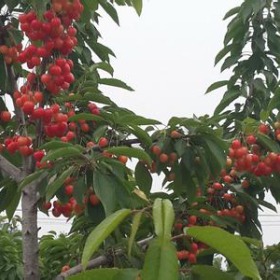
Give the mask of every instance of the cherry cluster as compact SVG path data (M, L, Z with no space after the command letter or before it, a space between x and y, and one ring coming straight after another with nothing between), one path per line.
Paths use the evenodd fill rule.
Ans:
M53 204L49 201L45 201L42 205L43 210L49 210L53 205L52 212L52 213L54 217L58 217L62 215L68 218L72 216L73 215L80 215L84 210L87 204L89 203L93 206L96 206L100 204L100 201L96 194L93 193L93 189L91 188L88 189L83 198L83 205L79 205L73 196L74 192L75 184L75 177L70 177L65 180L65 181L63 185L65 194L69 197L69 199L67 203L62 203L61 201L57 200L54 201Z
M34 150L32 147L32 139L31 137L27 137L16 135L15 135L11 138L6 138L4 141L5 146L9 153L13 154L17 151L18 151L20 155L25 156L25 157L30 155L33 154Z
M9 47L5 45L1 45L0 48L0 55L1 53L4 57L5 62L9 65L9 64L16 63L18 62L18 58L19 54L20 53L22 49L22 45L20 44L16 46Z

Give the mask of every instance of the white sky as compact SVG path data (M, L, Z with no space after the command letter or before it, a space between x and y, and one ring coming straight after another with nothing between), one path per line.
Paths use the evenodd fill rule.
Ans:
M106 16L101 21L100 27L103 38L102 42L110 47L117 54L117 59L113 59L112 63L115 69L115 77L124 80L135 89L134 93L104 87L104 92L121 106L126 107L141 115L157 119L165 123L173 116L191 117L194 113L199 116L212 113L222 96L223 91L218 91L206 96L204 94L208 86L212 83L225 78L228 74L220 74L219 67L214 68L214 57L222 47L223 38L226 31L226 22L222 21L224 14L231 8L240 4L241 0L216 0L212 1L206 0L197 1L175 0L144 0L143 15L139 18L133 9L121 7L119 11L121 26L120 28ZM280 241L279 236L280 216L266 212L269 216L263 216L264 224L264 240L266 244L272 244ZM63 219L50 219L40 213L39 223L42 228L40 233L45 233L49 230L67 231L70 226L65 224Z

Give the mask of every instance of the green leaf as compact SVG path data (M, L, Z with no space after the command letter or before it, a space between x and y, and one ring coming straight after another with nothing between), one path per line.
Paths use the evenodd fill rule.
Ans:
M240 6L236 7L235 7L228 11L224 17L223 20L225 20L230 17L236 14L240 11Z
M239 97L240 97L240 92L237 90L228 90L224 95L221 101L218 106L217 106L215 110L214 115L216 115L220 113L229 105L236 99Z
M73 147L64 147L66 148L62 148L54 150L49 152L44 156L42 160L43 162L56 160L56 159L64 157L71 157L79 155L81 155L81 150L78 149Z
M142 7L143 5L142 0L132 0L133 7L134 7L138 15L140 16L142 11Z
M107 268L109 269L94 269L85 271L78 274L67 277L67 280L88 280L86 279L95 280L113 280L116 275L118 275L119 271L118 269L111 269Z
M149 119L144 117L138 116L134 114L127 114L117 119L117 123L121 124L122 125L126 124L129 125L151 125L162 124L158 121L153 119Z
M113 103L110 98L107 97L100 93L92 93L88 92L84 95L83 99L95 102L104 104L108 105L112 105Z
M152 177L146 165L139 161L136 166L135 171L135 176L136 182L138 186L145 194L149 196L150 194L151 189L152 185Z
M137 277L139 273L137 269L132 269L132 268L130 269L120 269L118 273L118 274L113 277L113 280L137 280ZM102 280L104 280L103 277Z
M9 220L10 222L11 220L12 219L15 212L19 204L19 203L21 196L21 192L17 192L14 196L9 204L9 205L6 209L6 213Z
M114 78L103 78L99 80L99 83L105 85L121 88L131 91L135 91L132 88L122 81Z
M46 200L50 200L57 191L63 184L66 179L74 172L76 168L73 166L72 166L66 170L55 180L47 186L46 195Z
M217 55L215 59L215 64L216 66L219 62L220 61L231 51L235 48L236 48L236 44L230 44L232 45L228 45L223 48Z
M93 173L93 186L96 194L101 201L106 213L106 215L109 215L115 211L117 207L116 192L116 184L118 183L109 176L104 174L99 171L97 171Z
M108 147L107 152L112 153L118 156L121 155L137 158L140 160L142 160L150 165L152 164L152 160L150 156L143 150L139 148L133 148L124 146L121 146L117 147L109 148Z
M113 5L109 2L108 2L105 0L99 0L99 2L102 7L111 18L119 25L119 21L118 14L116 10Z
M280 148L278 144L269 137L266 135L259 133L257 133L257 140L260 145L265 148L272 152L275 152L280 153Z
M128 255L130 259L131 257L131 251L133 243L135 239L135 237L139 227L142 215L142 212L138 212L133 218L133 219L131 227L131 232L128 243Z
M7 89L7 80L8 82L7 75L7 71L6 64L4 60L2 54L0 57L0 74L1 72L0 79L0 87L1 91L4 91L4 93Z
M69 118L69 121L76 121L80 120L93 121L93 120L96 121L103 121L105 120L101 117L93 114L87 113L81 113L77 114Z
M99 62L101 63L96 63L90 67L91 72L92 71L96 69L101 69L107 72L113 76L114 70L112 66L108 63L104 62Z
M83 270L85 270L87 266L88 262L93 254L99 247L104 240L113 232L116 228L131 212L131 210L127 209L121 209L108 217L99 224L90 234L87 239L85 244L84 249L82 256L82 264Z
M166 199L157 198L154 202L153 209L153 219L155 228L155 232L158 237L163 239L164 240L169 240L171 237L171 233L173 226L175 216L173 206L170 200Z
M274 109L277 108L279 108L280 104L280 89L279 87L276 91L276 92L271 99L268 105L267 111L270 112Z
M219 81L214 83L209 87L208 88L206 92L206 94L219 88L224 86L228 84L228 81L226 80L222 80L224 81Z
M159 239L154 239L150 244L146 255L143 269L141 273L141 279L146 280L179 280L178 264L178 260L177 259L175 246L169 241L163 241L163 242Z
M46 143L39 147L41 148L38 149L43 149L50 150L62 148L68 147L72 147L74 146L70 143L68 143L60 141L53 140L51 141Z
M151 138L147 132L136 125L130 124L130 132L136 136L142 143L148 147L150 147L153 143L153 142Z
M21 192L23 188L35 180L39 178L42 174L46 172L45 170L40 170L38 171L33 173L29 175L23 180L21 182L19 185L18 190L18 192Z
M202 242L207 244L222 254L235 265L237 269L239 269L242 274L246 276L251 277L254 279L261 279L257 268L251 256L250 251L243 241L237 236L235 236L220 228L209 226L204 226L202 227L196 226L186 229L186 234Z
M191 270L193 274L198 275L200 280L234 280L234 277L227 273L219 269L212 266L204 265L194 265L196 266L192 266Z

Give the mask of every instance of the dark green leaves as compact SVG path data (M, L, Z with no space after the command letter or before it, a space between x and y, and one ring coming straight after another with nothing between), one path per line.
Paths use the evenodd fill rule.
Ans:
M240 91L235 89L234 89L226 92L223 97L219 104L216 108L214 114L216 115L220 113L236 99L240 96Z
M135 169L135 177L138 187L147 195L149 195L151 190L152 184L152 177L146 165L141 162L138 162Z
M207 89L206 93L208 93L215 90L228 84L228 81L226 80L222 80L224 81L219 81L214 83Z
M105 0L99 0L99 2L102 7L111 18L119 25L119 21L118 14L116 10L113 5L109 2Z
M91 233L87 239L84 249L82 257L82 266L84 270L86 269L88 262L90 259L92 255L98 248L101 244L116 228L131 212L131 211L127 209L123 209L116 212L101 222Z
M100 79L99 82L101 84L111 86L125 89L131 91L135 91L132 88L122 81L117 79L111 78L102 78L104 79Z
M71 157L76 156L81 154L81 152L79 149L72 147L64 147L66 148L62 148L54 150L53 150L46 155L44 157L42 160L43 162L57 160L55 159L66 157Z
M46 193L46 199L49 200L52 198L52 197L63 184L66 179L74 172L75 168L75 167L71 166L73 167L71 167L64 171L61 175L48 185Z
M194 238L207 244L222 254L236 266L240 271L244 275L250 277L254 279L261 279L257 268L251 256L250 251L242 240L237 236L235 236L222 229L216 227L208 226L199 227L195 226L187 229L186 234L191 236Z

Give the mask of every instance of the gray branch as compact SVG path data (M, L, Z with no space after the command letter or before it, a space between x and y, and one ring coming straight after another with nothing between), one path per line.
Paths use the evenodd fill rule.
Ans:
M10 177L15 181L18 183L22 180L24 175L22 171L11 163L4 157L1 154L0 156L0 168L2 172Z
M100 267L100 266L108 264L112 262L112 255L101 255L89 261L89 262L86 269L92 269ZM82 265L80 264L72 268L67 271L62 273L55 278L55 280L63 280L72 275L82 272ZM149 241L153 239L153 235L152 237L147 238L136 243L140 246L143 246L149 243ZM116 250L113 255L116 256L120 255L124 253L124 250L120 249L118 250Z

